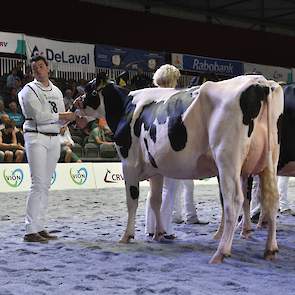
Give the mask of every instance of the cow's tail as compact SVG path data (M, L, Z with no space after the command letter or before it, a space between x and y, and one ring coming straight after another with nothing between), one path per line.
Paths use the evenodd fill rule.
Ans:
M273 167L273 159L271 149L271 119L272 121L271 112L271 107L272 95L272 91L271 87L269 87L269 91L266 99L266 103L267 121L267 161L268 167Z

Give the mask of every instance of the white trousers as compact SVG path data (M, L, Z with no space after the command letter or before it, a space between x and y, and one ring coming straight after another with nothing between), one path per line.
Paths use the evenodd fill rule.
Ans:
M174 218L178 220L184 220L186 221L193 218L196 218L196 208L194 202L193 193L194 195L194 184L193 180L188 179L186 180L178 180L178 192L176 193L174 211Z
M30 169L32 183L30 189L27 199L26 208L25 224L26 226L26 234L35 233L44 230L46 220L46 216L48 204L48 195L52 176L55 170L60 154L60 145L59 136L48 136L38 133L24 133L26 152Z
M191 217L196 216L196 211L195 206L193 200L193 196L194 184L193 180L182 180L164 177L162 196L162 202L160 211L162 223L164 228L165 232L169 235L173 234L172 221L172 215L174 207L177 207L177 212L182 218L182 206L183 205L179 204L181 199L180 196L183 195L184 203L184 210L185 218L187 219ZM145 233L147 234L155 232L155 228L156 224L155 220L155 216L150 204L150 192L147 197L146 207L145 224ZM174 206L175 200L177 200L176 206Z
M280 211L283 211L289 209L288 194L288 187L289 177L283 176L278 176L278 180L277 185L278 183L279 199L279 207ZM257 213L260 212L260 199L261 191L259 182L259 178L258 176L254 176L253 180L252 193L252 197L250 209L251 215L251 217Z

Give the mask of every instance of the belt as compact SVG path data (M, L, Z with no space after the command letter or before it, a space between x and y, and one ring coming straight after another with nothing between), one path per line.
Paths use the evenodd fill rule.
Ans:
M36 130L25 130L24 133L38 133L48 136L57 136L60 134L58 133L45 132L41 132Z

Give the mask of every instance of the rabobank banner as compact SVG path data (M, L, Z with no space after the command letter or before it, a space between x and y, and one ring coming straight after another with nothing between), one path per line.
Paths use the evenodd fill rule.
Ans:
M191 55L185 54L172 53L171 56L172 64L182 70L197 72L202 73L214 73L225 76L236 76L240 75L244 73L243 63L238 61L219 59Z
M245 73L252 73L254 72L258 74L262 74L264 76L268 79L274 80L277 81L283 81L288 83L292 82L292 69L274 66L265 65L250 63L244 63L244 69Z
M7 53L20 54L25 55L26 53L26 46L24 38L24 35L19 33L14 33L0 32L0 52Z
M29 58L35 55L43 55L49 62L53 62L62 65L81 65L94 66L94 45L90 44L79 43L65 42L48 39L29 36L25 36L26 45L27 51L27 57Z
M144 71L153 71L165 63L165 56L164 52L153 52L142 50L134 49L119 47L115 47L107 45L103 45L97 44L95 47L95 63L96 67L113 68L123 69L130 70L136 70L140 68Z

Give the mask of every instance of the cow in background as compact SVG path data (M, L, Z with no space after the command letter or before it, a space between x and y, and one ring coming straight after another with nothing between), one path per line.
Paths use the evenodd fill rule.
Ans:
M265 252L265 259L273 259L278 249L276 238L276 216L278 196L276 182L276 172L279 150L277 123L283 110L283 94L280 86L275 82L266 80L263 76L241 76L218 82L206 82L200 86L187 89L153 88L138 90L127 93L119 87L99 76L87 85L85 99L78 99L75 104L81 109L81 113L96 117L104 116L115 137L116 146L121 159L126 186L128 214L128 224L121 241L125 243L134 238L136 209L138 205L139 189L139 181L150 179L152 205L156 218L156 229L154 239L161 240L164 233L160 218L160 211L163 176L182 179L201 179L219 175L220 189L224 198L224 228L218 249L211 259L210 263L221 263L225 257L230 256L235 227L244 198L241 186L241 176L245 178L252 174L259 174L264 194L262 205L269 222L268 235ZM250 226L250 218L243 223L246 231Z

